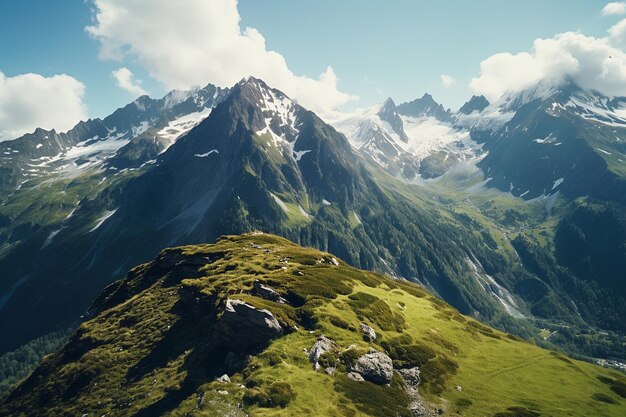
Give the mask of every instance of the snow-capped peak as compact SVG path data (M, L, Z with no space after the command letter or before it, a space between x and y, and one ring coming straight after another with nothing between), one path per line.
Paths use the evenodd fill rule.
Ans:
M198 89L186 90L180 90L174 89L167 94L164 98L163 109L170 109L188 99Z

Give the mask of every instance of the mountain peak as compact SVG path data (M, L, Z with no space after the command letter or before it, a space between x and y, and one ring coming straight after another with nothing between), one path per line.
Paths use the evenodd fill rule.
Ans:
M389 123L394 131L400 138L403 142L408 142L408 137L405 132L403 122L400 116L397 111L395 103L391 97L388 97L385 101L377 114L380 119L385 122Z
M258 90L265 89L272 89L261 79L257 78L253 76L249 76L244 78L237 84L237 86L244 87L253 88Z
M459 110L459 112L467 115L474 112L481 113L485 108L489 106L490 103L483 94L479 96L473 95L471 99L464 104Z
M262 103L269 101L267 100L273 101L273 99L277 98L281 100L287 100L291 103L294 103L288 96L281 91L271 87L267 83L261 79L250 76L241 80L234 88L234 90L238 90L243 93L245 97L257 99Z
M383 103L381 107L381 111L383 111L385 109L390 108L395 110L396 105L394 101L391 97L388 97Z
M397 106L398 113L406 116L415 117L434 117L441 121L450 121L452 116L451 111L446 109L440 104L435 101L432 95L425 93L421 98L408 102L403 103Z

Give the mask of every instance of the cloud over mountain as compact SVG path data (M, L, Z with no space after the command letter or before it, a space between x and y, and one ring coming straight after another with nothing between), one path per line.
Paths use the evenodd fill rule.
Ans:
M112 72L112 75L115 79L117 84L121 89L125 90L131 94L137 96L147 94L145 90L141 86L141 81L135 78L134 74L127 67L123 67L119 69Z
M552 38L535 40L531 51L514 54L506 52L493 55L482 62L480 66L480 74L470 82L470 87L475 93L484 95L492 101L497 99L506 92L518 92L541 82L548 84L557 85L569 78L582 87L596 90L609 96L626 95L626 54L616 46L615 38L622 33L617 34L606 38L596 38L573 32L558 34Z
M333 109L347 102L351 96L338 90L338 78L330 66L316 79L294 74L289 68L284 57L276 51L267 50L263 34L251 27L242 28L236 0L182 0L174 2L167 0L156 0L148 2L133 0L95 0L96 12L94 24L85 29L101 43L100 58L120 60L127 58L136 60L144 66L150 74L167 88L185 89L210 82L222 86L229 86L249 75L261 78L295 98L303 105L317 111Z
M0 71L0 141L16 138L39 127L47 129L68 130L79 121L86 118L86 108L83 101L85 86L79 81L68 75L64 74L47 77L38 74L30 73L7 77Z

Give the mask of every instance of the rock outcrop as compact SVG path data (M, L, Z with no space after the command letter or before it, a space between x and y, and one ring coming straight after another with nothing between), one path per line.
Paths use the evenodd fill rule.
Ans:
M393 366L391 358L382 352L373 351L360 357L353 367L353 371L357 372L366 380L379 384L386 384L390 383L393 377Z
M412 367L414 368L401 369L397 370L408 386L415 388L417 388L421 382L420 371L419 367Z
M360 323L360 329L363 334L364 339L369 342L372 342L376 340L376 334L375 330L371 327L363 323Z
M309 360L313 363L313 365L316 370L320 367L319 362L320 358L324 353L335 350L336 346L334 341L322 335L317 340L310 349L308 353Z
M364 379L359 373L355 372L349 372L347 375L348 378L354 381L358 382L362 382L366 381Z
M271 288L263 284L259 281L255 280L253 284L253 294L267 300L272 301L283 304L287 304L287 300L280 296L280 294Z
M227 299L224 310L216 325L215 331L215 335L221 343L229 348L229 350L236 352L245 352L251 349L257 349L266 345L271 340L283 334L283 329L278 321L270 311L263 309L259 309L240 300L232 299Z

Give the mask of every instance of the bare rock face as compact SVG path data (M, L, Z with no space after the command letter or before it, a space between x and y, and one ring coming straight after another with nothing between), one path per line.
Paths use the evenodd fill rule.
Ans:
M376 340L376 334L375 330L371 327L363 323L360 323L360 329L363 334L364 339L369 342L372 342Z
M409 410L414 417L435 417L440 414L437 410L432 408L421 396L418 391L418 387L421 382L420 371L418 366L413 368L402 369L396 370L405 382L405 389L409 398Z
M245 352L256 348L265 346L271 340L283 334L283 329L277 320L270 311L263 309L259 309L240 300L228 299L227 298L225 308L215 327L215 338L232 351L237 352Z
M391 358L382 352L371 352L360 357L356 362L353 368L353 370L361 375L364 379L381 385L390 383L393 377L393 366Z
M332 340L322 335L317 340L311 348L308 353L309 360L314 364L316 370L319 366L319 360L322 355L326 352L331 351L336 349L335 342Z
M421 380L419 367L412 367L414 368L403 369L399 369L398 372L404 380L408 386L415 388L420 384Z
M355 372L351 372L347 374L347 377L352 380L358 382L362 382L366 381L364 379L359 373Z
M223 375L216 379L216 381L224 383L229 383L231 382L230 378L227 374L223 374Z
M263 284L259 281L255 280L253 284L253 294L267 300L272 301L283 304L287 304L287 300L280 296L280 294L271 288Z

